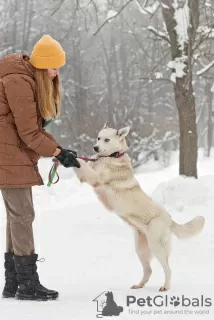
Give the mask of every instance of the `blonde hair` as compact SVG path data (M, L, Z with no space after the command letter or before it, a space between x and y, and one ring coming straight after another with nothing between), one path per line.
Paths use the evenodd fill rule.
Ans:
M35 79L37 86L37 101L40 112L42 116L45 120L49 120L60 115L61 111L61 96L60 79L58 75L52 79L49 78L47 69L35 69Z

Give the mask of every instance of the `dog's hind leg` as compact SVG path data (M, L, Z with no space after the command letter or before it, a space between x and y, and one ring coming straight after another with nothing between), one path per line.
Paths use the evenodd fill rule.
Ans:
M170 230L163 220L162 222L161 218L153 218L149 224L147 237L149 246L152 252L156 257L160 263L163 268L165 276L165 280L164 284L160 289L160 291L165 291L169 290L170 286L171 276L171 271L168 262L168 260L170 252L171 234Z
M152 273L151 264L150 266L151 258L151 253L150 248L149 248L147 239L144 233L142 233L137 230L135 230L135 249L139 259L143 267L143 272L144 274L142 279L139 284L135 285L134 285L130 288L134 289L143 288L145 285L149 280Z

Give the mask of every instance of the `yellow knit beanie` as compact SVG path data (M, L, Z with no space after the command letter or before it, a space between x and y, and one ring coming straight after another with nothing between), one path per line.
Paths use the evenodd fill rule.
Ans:
M30 63L36 68L40 69L57 68L62 66L65 65L65 53L62 48L60 44L50 36L48 35L44 35L35 45L31 54L30 59Z

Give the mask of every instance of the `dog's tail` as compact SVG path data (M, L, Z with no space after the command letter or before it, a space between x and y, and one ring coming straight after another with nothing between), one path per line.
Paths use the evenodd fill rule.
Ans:
M205 221L204 217L200 216L198 216L196 217L190 221L184 224L179 224L173 221L172 222L171 230L173 234L175 234L179 239L183 239L195 236L199 234L202 230L204 226L205 222Z

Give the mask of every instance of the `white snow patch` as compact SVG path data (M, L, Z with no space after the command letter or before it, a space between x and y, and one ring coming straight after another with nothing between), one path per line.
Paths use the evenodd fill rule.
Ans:
M207 185L193 178L178 177L166 182L160 183L153 193L152 196L155 200L164 205L172 206L180 211L184 208L184 206L192 205L197 206L195 205L200 205L207 202L210 196L209 187L208 189ZM214 180L214 175L213 177L207 177L209 184L213 178ZM213 192L212 192L214 197L214 192ZM181 205L182 202L182 207Z
M182 57L175 58L175 60L170 61L167 65L168 68L172 69L172 73L170 78L172 82L176 83L176 78L181 78L186 74L184 70L186 66L185 61L186 63L187 58L186 56L182 56Z
M212 4L211 1L213 0L208 0L206 1L205 2L205 6L210 8L211 6L212 8Z
M113 10L109 10L107 14L107 18L106 16L107 20L115 17L118 13L118 12Z
M199 60L197 59L199 58L201 54L199 53L195 54L193 56L195 60Z
M174 0L174 10L175 8L174 18L176 22L176 24L175 29L178 37L178 41L180 45L181 50L183 51L184 49L184 44L188 42L188 36L189 18L190 20L189 13L190 15L189 10L188 1L186 0L184 5L181 9L181 7L179 7L177 0Z
M161 1L161 6L165 9L169 9L169 6L165 4L162 2Z
M159 2L157 1L156 1L152 4L154 5L148 6L147 5L146 10L151 14L152 14L156 11L159 6Z
M160 72L156 72L155 75L156 79L159 79L163 78L163 74Z

